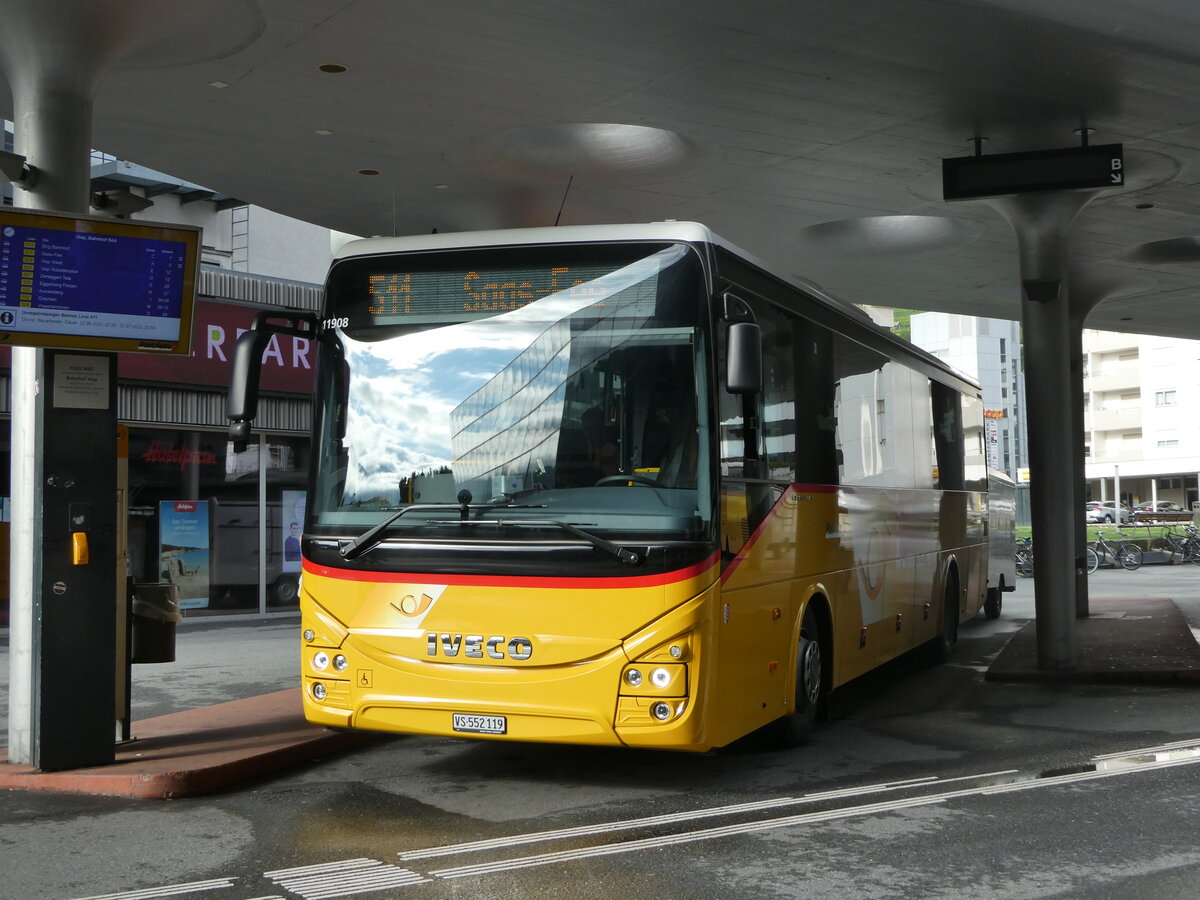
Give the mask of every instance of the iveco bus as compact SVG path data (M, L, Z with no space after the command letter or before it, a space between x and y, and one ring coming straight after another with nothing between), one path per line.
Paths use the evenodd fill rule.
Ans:
M962 619L977 614L987 594L988 500L979 386L873 323L860 310L778 276L698 223L664 223L630 226L566 227L357 241L342 249L330 269L322 315L263 313L239 342L228 408L234 441L244 442L255 413L257 368L273 334L309 336L318 348L312 467L302 539L302 682L306 716L326 726L456 736L705 750L769 725L789 742L803 741L835 688L920 645L947 653Z

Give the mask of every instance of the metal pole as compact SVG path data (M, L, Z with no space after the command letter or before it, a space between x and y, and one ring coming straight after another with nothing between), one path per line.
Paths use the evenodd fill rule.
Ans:
M1082 323L1079 317L1072 314L1069 318L1068 337L1071 348L1070 359L1071 405L1074 497L1073 501L1074 541L1074 555L1076 559L1086 559L1088 539L1086 518L1082 513L1086 498L1087 483L1086 476L1086 459L1083 452L1085 441L1085 416L1084 412ZM1075 614L1078 619L1089 616L1088 574L1085 566L1077 566L1075 574Z

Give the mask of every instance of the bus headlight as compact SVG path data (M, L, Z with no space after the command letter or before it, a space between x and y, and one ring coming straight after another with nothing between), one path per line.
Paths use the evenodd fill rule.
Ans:
M622 676L621 693L627 696L636 695L644 696L683 697L688 696L687 666L684 664L664 663L648 668L636 664L625 667Z
M319 701L324 701L328 693L325 685L320 682L315 682L312 687L312 694L315 699Z
M328 668L330 660L328 654L324 651L318 651L312 658L312 665L315 670L319 671L323 671Z
M333 665L334 669L340 672L345 670L348 666L348 660L343 654L338 654L333 657Z
M651 709L652 715L657 719L661 721L665 721L671 717L672 711L670 704L661 701L654 704Z

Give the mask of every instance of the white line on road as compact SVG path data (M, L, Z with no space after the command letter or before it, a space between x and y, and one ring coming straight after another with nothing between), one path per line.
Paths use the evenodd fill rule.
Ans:
M430 875L443 879L454 879L549 865L591 858L621 854L789 827L890 812L910 808L940 804L948 800L977 796L988 796L1077 783L1148 771L1200 764L1200 758L1187 758L1113 771L1091 771L1060 776L1014 781L1007 784L969 788L912 798L869 804L837 810L801 814L763 821L726 826L571 850L551 852L527 857L435 870Z
M197 893L233 887L234 878L222 878L202 881L126 891L80 898L77 900L154 900L154 898L168 897L191 893Z
M371 858L357 858L347 860L266 872L264 876L306 900L324 900L412 885L427 883L430 879L411 870L390 865Z
M1015 774L1015 769L940 781L934 776L803 795L799 797L787 797L715 807L677 813L631 819L461 843L398 853L399 858L406 861L518 846L533 843L596 835L615 832L767 810L786 806L840 799L966 780L987 779Z

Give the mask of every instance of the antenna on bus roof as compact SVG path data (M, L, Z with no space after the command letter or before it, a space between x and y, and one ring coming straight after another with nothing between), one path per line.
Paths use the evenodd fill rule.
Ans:
M573 174L569 178L567 186L565 190L559 210L554 223L554 226L558 226L567 197L573 181Z

